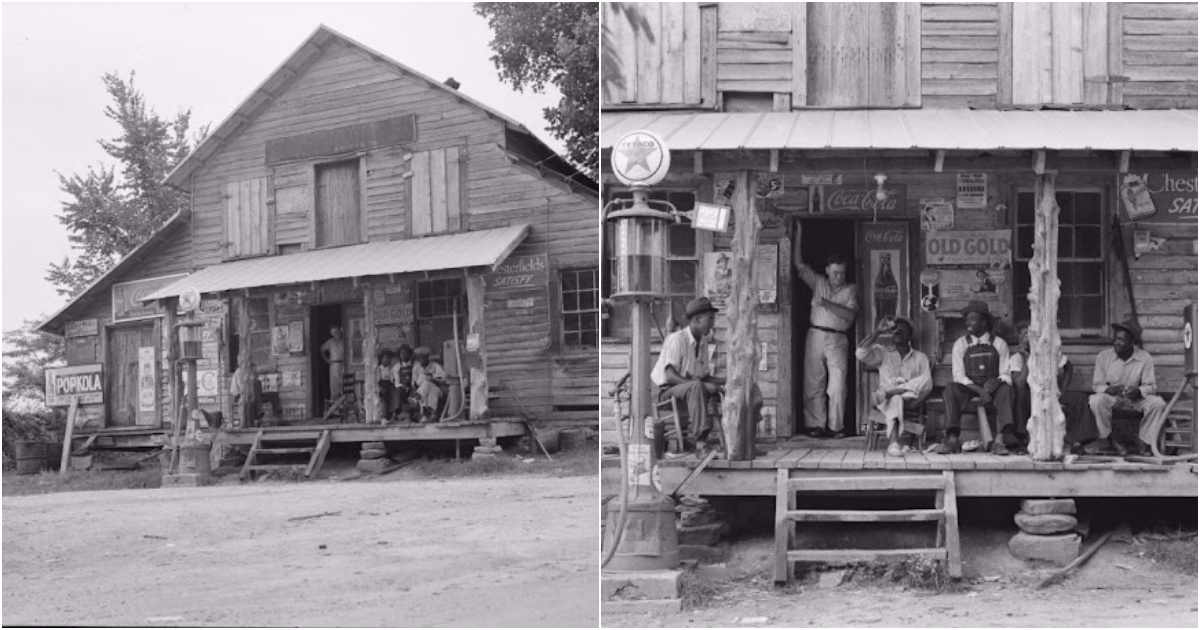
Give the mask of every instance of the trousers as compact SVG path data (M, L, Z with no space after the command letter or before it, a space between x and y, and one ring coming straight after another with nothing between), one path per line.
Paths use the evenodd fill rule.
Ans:
M1157 438L1164 421L1163 414L1167 403L1160 397L1156 395L1146 396L1136 401L1129 401L1104 393L1094 393L1089 398L1089 405L1094 415L1099 439L1108 438L1112 431L1112 420L1113 408L1118 401L1124 400L1124 404L1144 413L1139 428L1139 438L1147 444L1153 443Z
M848 359L848 340L846 334L829 332L810 328L807 333L804 360L803 395L804 421L807 428L823 428L828 424L829 431L843 430Z
M692 427L691 435L698 441L706 437L711 431L713 427L712 419L708 413L707 396L703 385L700 381L691 380L679 384L663 386L660 391L659 400L664 401L671 397L677 399L686 412L686 424L681 417L681 426L687 431L689 426Z
M952 383L944 389L943 395L947 420L947 429L959 429L961 416L966 406L977 395L974 391L959 383ZM992 404L996 410L996 431L998 435L1007 428L1013 426L1013 412L1014 396L1011 386L1003 382L992 395Z
M416 390L416 394L420 401L422 407L435 410L437 409L443 394L441 387L432 381L426 380L419 385Z

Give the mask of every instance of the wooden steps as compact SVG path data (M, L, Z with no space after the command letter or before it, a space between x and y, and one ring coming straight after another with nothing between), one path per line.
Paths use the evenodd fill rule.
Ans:
M314 431L291 431L269 432L261 428L256 435L240 474L241 479L246 480L251 478L255 471L292 470L303 472L306 477L310 477L320 470L331 443L330 430ZM288 463L260 463L257 458L262 455L282 456L293 455L308 455L307 461L295 461ZM287 443L291 444L309 442L303 446L282 446L270 447L265 445L272 443Z
M900 476L798 476L802 470L781 468L777 470L776 491L776 518L774 578L776 582L789 582L794 580L794 562L859 562L886 561L917 557L937 560L944 563L950 576L957 578L962 576L954 472L950 470L925 474L913 473ZM880 549L795 549L796 525L802 522L854 522L875 523L898 522L933 522L937 524L936 546L932 548ZM864 492L883 493L922 490L933 493L934 507L929 509L869 510L829 510L797 509L796 493L801 492Z

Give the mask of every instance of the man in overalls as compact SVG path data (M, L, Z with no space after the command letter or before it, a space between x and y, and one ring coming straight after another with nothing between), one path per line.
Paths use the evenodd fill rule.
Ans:
M952 350L952 370L953 382L943 390L947 423L945 440L937 452L941 454L961 452L960 433L960 419L966 405L977 396L982 404L992 404L996 410L997 435L991 446L991 453L999 455L1009 455L1006 443L1014 444L1012 379L1009 370L1009 349L1005 340L992 332L994 322L987 304L982 301L971 301L962 311L968 332L956 341Z

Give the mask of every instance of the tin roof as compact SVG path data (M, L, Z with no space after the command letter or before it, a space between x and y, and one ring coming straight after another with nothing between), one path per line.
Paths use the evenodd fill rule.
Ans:
M221 263L207 267L142 298L143 302L180 295L185 288L193 287L202 294L244 288L294 284L335 279L418 272L455 268L482 267L495 268L521 243L530 231L530 225L520 224L509 227L413 239L370 243L322 249L291 255L271 256Z
M906 109L902 110L803 110L790 112L736 113L607 112L602 116L601 149L609 149L626 132L641 129L657 133L672 150L836 149L1055 150L1088 150L1197 151L1197 110L1137 110L1063 111Z

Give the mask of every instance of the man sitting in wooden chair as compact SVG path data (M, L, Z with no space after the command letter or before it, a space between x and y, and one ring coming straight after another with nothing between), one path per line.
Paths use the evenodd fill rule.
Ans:
M419 402L420 412L420 423L437 422L437 415L445 392L447 375L441 365L436 362L431 361L431 350L427 347L422 346L413 351L416 362L412 370L412 382L414 393L414 399Z
M962 311L968 332L956 341L952 349L952 370L953 382L946 386L943 393L947 423L945 440L938 450L939 454L957 453L962 451L960 440L960 417L969 404L978 399L978 405L993 405L996 411L997 434L991 445L991 453L999 455L1009 455L1006 443L1015 445L1013 418L1014 399L1009 368L1009 349L1006 341L993 333L994 322L986 302L972 300Z
M1115 410L1126 409L1141 413L1139 440L1134 446L1135 454L1148 455L1151 451L1150 444L1156 440L1161 429L1166 402L1156 394L1156 379L1153 359L1149 353L1137 347L1141 342L1141 327L1133 320L1111 325L1113 336L1112 347L1101 351L1096 357L1093 374L1093 393L1088 400L1094 416L1099 436L1098 444L1089 445L1089 452L1104 452L1103 443L1109 441L1119 456L1126 456L1130 451L1118 440L1108 440L1112 431L1112 418Z
M651 373L651 379L659 388L659 400L666 400L673 397L684 407L694 430L693 435L699 456L703 456L704 446L713 428L713 417L708 411L707 401L723 392L724 379L712 375L709 354L709 338L714 326L716 309L707 297L700 297L689 302L685 310L688 326L670 334L665 339L657 361Z
M898 457L902 454L899 438L902 431L904 410L916 408L932 389L931 369L928 357L922 352L911 347L913 329L910 322L903 318L883 318L875 329L860 342L855 352L856 360L879 370L879 388L871 394L871 403L883 414L889 441L886 455ZM890 348L877 343L878 337L885 332L892 335L894 346Z

